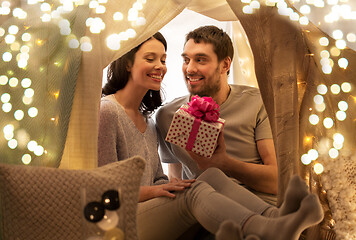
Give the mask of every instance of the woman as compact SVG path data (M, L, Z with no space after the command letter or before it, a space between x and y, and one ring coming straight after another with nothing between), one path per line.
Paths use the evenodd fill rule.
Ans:
M253 234L268 239L297 239L299 235L304 229L321 221L322 213L319 203L315 196L308 193L300 178L293 178L287 190L286 201L279 210L266 203L244 188L234 183L219 170L214 168L206 170L197 180L179 180L175 179L170 182L163 173L158 154L156 133L154 124L149 116L162 103L160 93L161 82L167 70L165 65L167 44L161 33L157 33L111 64L108 73L108 82L103 89L103 97L101 102L100 113L98 151L98 166L139 155L146 160L146 167L141 184L137 218L139 240L152 239L159 240L176 239L197 221L212 233L216 233L221 223L226 220L231 220L240 226L244 235Z

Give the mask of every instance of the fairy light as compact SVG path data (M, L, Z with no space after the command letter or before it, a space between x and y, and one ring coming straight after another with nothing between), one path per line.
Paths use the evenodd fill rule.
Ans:
M341 88L343 92L348 93L350 92L352 88L350 83L346 82L344 82L343 84L342 82Z
M326 107L325 103L324 102L320 104L315 104L315 110L319 112L321 112L325 111Z
M242 10L244 12L242 13L248 14L252 14L253 12L253 8L249 5L245 5L247 6L244 6Z
M46 13L42 15L41 18L42 22L50 22L51 20L51 15L47 13Z
M343 111L337 111L336 116L336 118L340 121L344 121L345 120L347 116L345 112Z
M15 149L16 148L18 144L16 139L12 139L8 141L8 145L10 149Z
M331 84L330 91L335 95L336 95L340 93L340 86L337 84L333 84L332 86Z
M342 111L346 111L348 108L348 103L345 101L340 101L338 104L338 108Z
M320 163L316 163L313 168L315 173L319 175L320 174L324 171L324 168L322 164Z
M116 12L113 14L113 18L115 21L119 21L123 20L124 17L122 13L120 12Z
M339 150L343 148L343 143L339 143L334 141L333 143L333 147L338 150Z
M32 98L34 95L34 90L30 88L26 89L24 92L24 96L29 97L27 98Z
M8 77L4 75L1 75L0 78L0 85L6 85L8 81Z
M13 51L19 51L20 47L20 44L17 42L15 42L10 45L10 49Z
M327 93L328 89L326 85L322 84L321 84L317 86L317 92L322 95L325 95Z
M16 110L14 113L14 118L19 121L23 119L24 117L24 112L21 110Z
M328 46L329 44L329 42L328 38L324 37L323 37L319 39L319 44L322 46Z
M32 83L31 79L27 78L24 78L23 80L22 78L21 85L23 88L29 88L30 87Z
M324 117L323 123L324 127L328 129L332 128L334 124L334 122L331 118L327 117L325 119Z
M116 50L120 49L120 38L118 34L113 34L109 36L108 37L106 41L108 47L112 50Z
M340 56L341 52L340 49L336 48L337 47L332 47L330 50L331 55L335 57L336 57Z
M308 5L304 5L300 7L300 12L305 15L308 14L310 14L311 10L310 6Z
M74 49L79 47L80 45L79 41L76 39L72 39L68 42L70 43L68 44L70 48L74 48Z
M99 6L99 2L98 2L94 0L93 0L89 2L89 8L95 9L96 8Z
M10 101L11 97L11 95L7 93L5 93L1 95L1 98L0 98L3 103L6 103Z
M27 18L27 14L23 9L19 8L15 8L13 11L13 16L19 19L25 19Z
M31 107L28 111L28 115L33 118L37 116L38 112L38 109L34 107Z
M30 49L29 47L25 45L26 46L22 46L20 49L20 52L23 53L29 53Z
M6 104L5 102L2 106L2 110L6 113L10 112L12 108L12 104L8 102Z
M312 161L309 155L307 154L303 154L301 157L301 162L305 165L309 165L311 162Z
M258 1L254 0L252 2L251 0L250 6L254 9L259 9L260 7L260 3Z
M89 37L82 37L80 40L80 49L84 52L89 52L91 51L93 47L92 46L91 41Z
M335 43L335 46L339 49L345 49L346 48L346 44L345 40L339 39L341 40L337 40Z
M32 160L32 158L30 154L24 154L21 159L22 163L26 165L30 164Z
M4 54L3 52L2 58L4 62L10 62L12 58L12 54L9 52L5 52Z
M336 39L342 39L343 37L343 32L341 30L337 29L338 30L334 30L332 33L333 38Z
M303 16L299 18L299 23L302 25L308 25L309 23L309 19L305 16Z
M319 118L316 114L312 114L311 116L310 114L309 121L312 125L314 125L318 124L319 120Z
M12 88L17 87L18 83L19 82L17 78L13 77L11 78L10 78L8 83L10 87L14 87Z
M346 37L346 38L348 41L354 43L352 42L356 42L356 35L353 33L348 33Z
M322 71L326 74L331 74L332 70L332 67L329 65L323 65L322 67Z
M40 156L43 155L44 151L44 148L42 146L38 145L34 148L34 151L33 151L36 156Z
M334 159L338 157L339 155L339 151L337 149L333 148L332 147L329 151L329 154L330 158Z
M321 51L320 54L321 58L326 59L327 59L331 56L330 55L329 51L325 50Z
M324 100L323 96L319 95L315 95L314 98L314 102L317 104L321 104L325 101Z
M338 60L338 64L340 68L346 69L348 65L348 60L345 58L341 58Z
M49 3L45 2L46 3L42 3L40 7L41 11L45 12L50 11L51 11L51 7Z
M28 142L27 147L29 151L33 152L37 146L37 142L33 140L32 140Z
M310 149L308 152L308 155L312 161L315 161L319 156L319 155L318 151L314 149Z

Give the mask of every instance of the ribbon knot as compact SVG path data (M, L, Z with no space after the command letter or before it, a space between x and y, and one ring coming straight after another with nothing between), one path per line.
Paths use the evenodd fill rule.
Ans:
M197 118L210 122L216 122L219 118L219 105L210 97L200 97L196 95L192 97L191 101L188 103L189 107L187 110L190 114Z

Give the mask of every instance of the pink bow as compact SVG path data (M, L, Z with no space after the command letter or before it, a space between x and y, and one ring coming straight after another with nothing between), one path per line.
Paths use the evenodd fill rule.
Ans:
M191 101L188 103L189 107L187 110L190 114L197 118L202 119L209 122L216 122L219 118L219 105L210 97L205 97L193 96Z

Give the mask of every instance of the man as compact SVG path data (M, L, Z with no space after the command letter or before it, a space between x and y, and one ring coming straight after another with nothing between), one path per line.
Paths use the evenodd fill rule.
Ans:
M179 98L164 106L157 113L156 118L157 126L160 137L160 154L162 162L168 163L169 178L196 178L201 172L210 167L217 167L269 203L275 204L277 189L277 164L274 146L268 118L258 89L246 86L229 85L227 79L233 56L233 47L230 37L220 29L214 26L203 26L187 34L183 54L183 64L182 68L190 95ZM218 146L211 158L202 157L173 144L164 141L174 113L182 104L186 104L193 95L210 96L220 105L220 117L225 119L224 129L218 141Z

